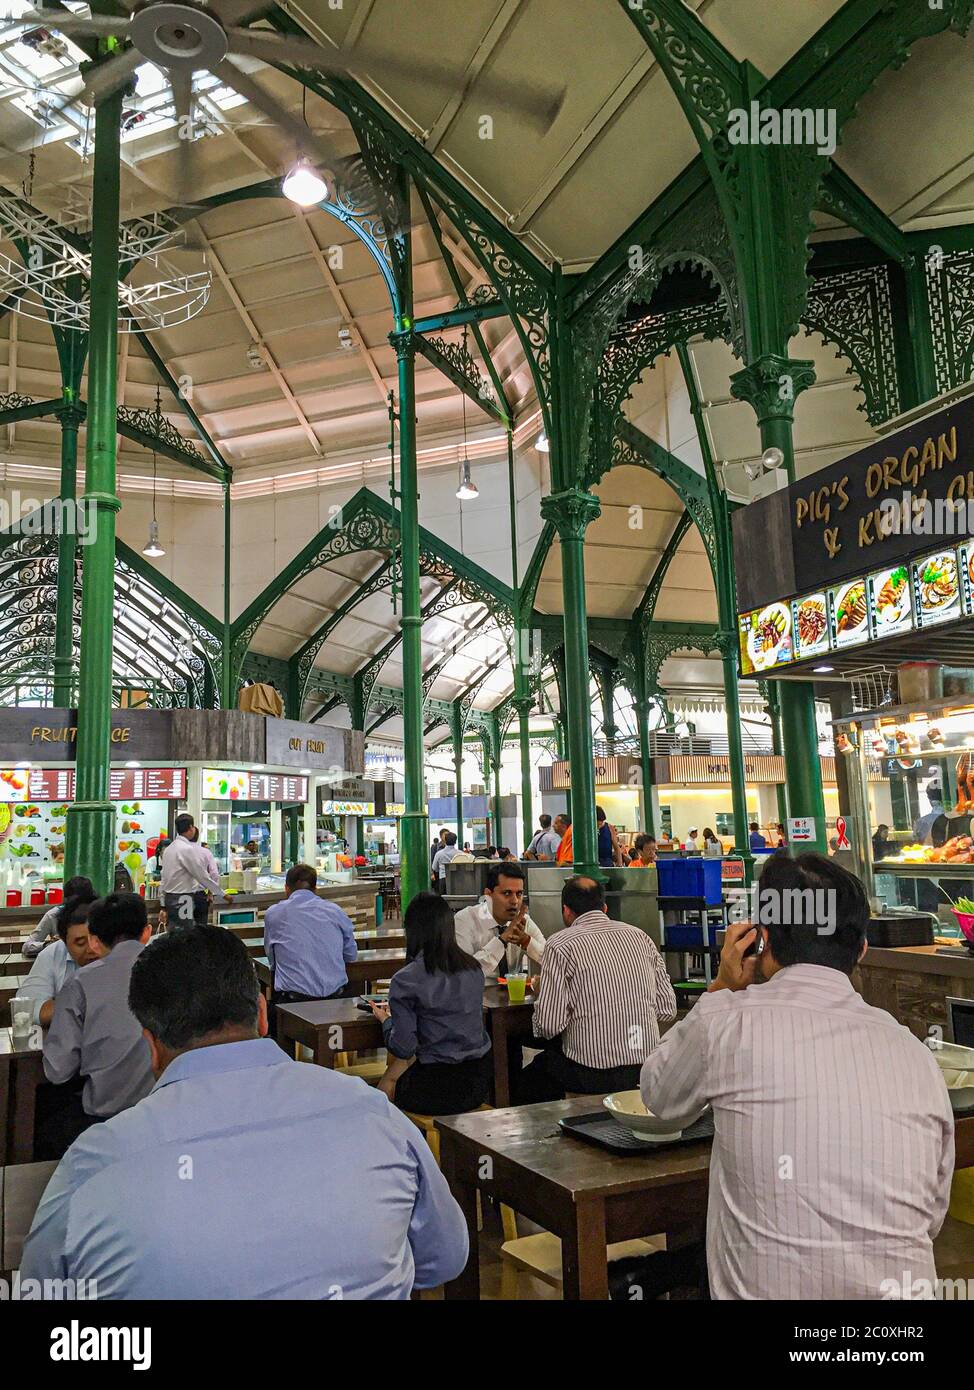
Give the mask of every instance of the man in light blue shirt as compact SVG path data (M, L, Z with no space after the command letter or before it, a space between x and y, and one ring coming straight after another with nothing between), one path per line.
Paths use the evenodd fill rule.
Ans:
M267 1037L266 1010L244 942L222 927L181 927L152 941L133 967L129 1003L145 1032L158 1082L144 1101L80 1136L57 1168L37 1210L21 1263L21 1278L94 1280L101 1299L407 1299L414 1288L430 1288L456 1277L467 1261L466 1223L421 1133L379 1093L355 1078L291 1060Z
M273 1003L331 998L342 993L349 980L344 964L358 958L352 921L337 904L317 897L317 872L309 865L297 864L288 871L285 881L285 900L267 908L264 920L264 947L273 972Z
M31 970L19 991L20 996L33 1000L33 1022L45 1028L49 1027L53 1015L55 998L67 982L74 978L80 968L99 958L90 943L87 919L90 903L85 902L74 905L63 904L66 911L57 922L58 939L46 946L34 960Z

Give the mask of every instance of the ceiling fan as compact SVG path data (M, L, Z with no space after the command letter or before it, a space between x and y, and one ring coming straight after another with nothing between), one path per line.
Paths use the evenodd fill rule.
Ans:
M82 16L69 11L38 8L23 13L11 22L18 27L40 27L82 37L115 37L129 42L125 48L100 62L89 75L80 98L89 103L100 101L130 81L141 64L148 61L169 73L178 130L193 130L193 72L206 69L254 106L295 141L299 153L333 171L341 161L333 146L295 116L238 62L240 58L292 65L332 76L363 75L381 82L406 77L449 90L457 88L459 77L431 61L418 64L389 54L353 55L326 49L308 38L240 27L273 8L273 0L217 0L212 5L195 0L147 0L126 17ZM521 116L543 133L551 126L561 107L566 90L525 89L521 84L479 75L475 80L478 97ZM191 186L191 138L180 139L179 199L186 202Z

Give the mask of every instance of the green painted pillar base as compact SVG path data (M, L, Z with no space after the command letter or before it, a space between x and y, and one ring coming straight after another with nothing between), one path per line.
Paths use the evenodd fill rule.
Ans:
M79 875L88 877L99 896L111 892L114 880L115 842L115 805L109 802L76 802L68 807L65 824L65 879Z
M400 817L400 833L399 842L401 873L401 899L403 912L417 893L430 890L430 853L429 848L430 836L428 815L424 812L404 812Z
M810 682L783 680L779 684L783 754L785 759L789 813L793 817L812 817L815 823L815 839L804 847L825 853L827 839L824 796L821 777L813 686Z

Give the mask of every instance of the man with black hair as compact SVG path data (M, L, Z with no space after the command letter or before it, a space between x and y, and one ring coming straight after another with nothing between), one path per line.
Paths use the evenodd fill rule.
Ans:
M517 1098L522 1104L563 1098L568 1091L591 1095L637 1087L640 1066L660 1041L659 1022L676 1016L676 999L663 958L651 938L640 929L609 918L602 884L591 878L576 876L566 881L562 890L563 929L553 934L547 943L533 1018L534 1036L549 1045L517 1078Z
M560 836L552 830L552 816L547 813L542 813L539 817L540 830L534 835L524 853L524 858L546 862L554 862L560 842Z
M536 963L541 962L546 946L545 937L528 915L524 897L525 873L519 864L499 862L491 865L486 874L485 897L479 904L462 909L456 915L454 924L457 943L461 950L478 960L488 982L493 982L509 968L519 968L526 958Z
M352 921L337 903L320 898L317 894L317 872L311 865L297 864L288 870L285 880L285 900L267 908L264 918L264 946L273 974L273 1003L295 1003L341 996L349 983L345 964L357 960L357 948Z
M105 1119L137 1103L153 1086L149 1052L138 1023L128 1008L128 988L132 969L150 935L144 899L134 894L111 894L91 904L88 915L90 946L98 959L78 971L56 998L50 1029L44 1047L43 1063L46 1080L59 1085L79 1075L85 1078L78 1132L93 1122Z
M23 943L22 952L27 959L32 959L40 954L49 942L58 938L57 919L63 903L51 907L43 914L35 928ZM73 876L64 886L64 903L77 898L90 902L94 901L96 896L91 880L84 876Z
M33 1021L43 1028L49 1028L53 1014L55 998L68 981L75 977L79 969L98 958L91 946L87 921L90 902L83 897L75 897L60 905L57 923L58 940L47 945L34 960L32 967L19 992L19 996L33 999Z
M448 831L443 838L443 845L434 856L432 865L431 880L435 891L441 895L446 893L446 868L456 858L458 837L455 832Z
M93 1280L102 1299L408 1299L412 1290L436 1286L459 1275L469 1254L465 1221L421 1132L380 1093L354 1078L295 1062L267 1038L266 1008L244 943L223 928L189 926L157 938L139 957L132 972L129 997L157 1081L142 1103L82 1135L59 1165L38 1207L21 1262L21 1278Z
M221 892L219 875L215 868L215 862L198 843L198 834L193 816L182 812L175 820L175 837L163 852L161 861L160 890L169 926L194 922L198 925L205 924L209 913L209 894Z
M707 1249L711 1293L721 1299L880 1299L909 1279L936 1279L931 1243L947 1212L954 1155L954 1123L948 1094L937 1063L922 1043L884 1011L870 1006L857 994L850 977L865 952L869 907L860 881L825 856L777 854L768 861L759 884L757 923L735 922L728 928L717 978L688 1015L670 1031L642 1068L641 1089L646 1107L678 1128L712 1105L716 1131L710 1168Z

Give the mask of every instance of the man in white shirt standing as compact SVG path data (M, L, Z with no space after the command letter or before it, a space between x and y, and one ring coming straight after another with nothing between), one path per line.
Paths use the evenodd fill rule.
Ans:
M525 956L536 964L541 961L545 947L545 937L527 914L527 906L524 900L525 874L519 864L506 862L492 865L486 874L486 896L479 904L462 909L456 914L454 926L457 943L464 952L475 957L482 966L487 981L492 983L509 968L517 969Z
M206 851L195 842L196 830L194 819L189 813L183 813L176 817L174 839L164 850L161 862L160 889L169 927L194 922L198 925L206 925L209 911L209 893L221 893L219 875L211 867L214 863L211 856L208 864Z
M433 859L431 878L435 891L441 895L446 893L446 873L447 867L457 856L457 835L453 832L446 832L443 847L436 852Z
M718 977L686 1018L673 1027L642 1067L641 1090L644 1102L659 1118L688 1121L710 1103L715 1120L707 1225L707 1257L711 1294L718 1299L865 1300L910 1296L918 1281L936 1281L932 1244L947 1212L954 1157L954 1120L944 1080L927 1047L884 1011L865 1004L849 978L865 951L869 907L860 881L826 857L808 853L796 859L773 855L760 878L759 925L733 923L727 931Z
M30 998L33 1002L33 1022L44 1028L50 1027L56 997L66 983L75 976L80 968L99 958L91 947L87 922L87 917L91 901L76 901L63 904L56 925L58 939L46 946L35 959L31 969L19 992L20 997Z

